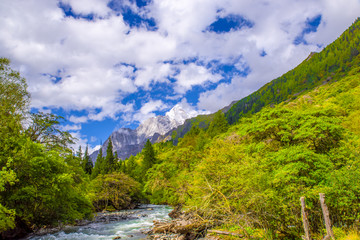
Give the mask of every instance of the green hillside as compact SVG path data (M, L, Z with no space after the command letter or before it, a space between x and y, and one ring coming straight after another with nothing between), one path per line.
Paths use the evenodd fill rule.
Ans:
M236 119L236 123L228 127L224 114L220 111L213 115L213 119L206 130L193 125L187 134L174 147L170 142L155 144L156 161L145 175L133 174L144 185L144 192L152 203L181 204L189 211L195 212L208 226L265 239L301 239L303 228L301 217L300 197L305 196L313 239L322 239L324 229L321 210L319 204L319 193L325 193L336 238L344 237L347 230L359 231L360 209L360 115L360 72L358 47L360 23L358 19L338 40L291 71L266 85L258 91L236 104L226 115L228 120L239 104L254 101L248 111ZM132 159L138 165L133 168L133 173L142 167L143 153Z
M229 124L234 124L242 117L260 111L263 107L283 102L289 100L294 99L301 94L323 84L336 81L346 74L352 67L360 65L360 58L359 54L360 50L360 18L358 18L351 27L344 32L338 39L329 45L319 53L311 53L308 58L301 63L297 67L278 78L271 81L252 94L223 109ZM213 118L213 114L198 116L187 120L184 124L178 127L172 134L174 144L177 144L179 138L182 138L194 125L206 129Z
M360 161L360 67L353 67L348 73L336 82L321 86L305 94L299 95L297 99L277 106L267 107L256 114L243 118L227 131L213 138L208 132L200 129L191 131L181 139L177 147L167 144L155 145L157 162L147 173L144 183L146 192L153 203L183 204L189 210L194 211L211 225L214 221L225 229L240 229L243 234L245 225L249 231L268 239L299 239L303 231L301 218L300 197L305 195L311 221L311 228L316 239L321 239L320 234L323 228L322 215L318 201L319 193L325 193L334 229L339 232L358 227L357 222L360 216Z
M359 52L360 50L360 19L358 18L351 27L344 32L338 39L329 45L319 53L312 54L298 66L294 69L288 72L282 76L270 82L255 92L235 103L226 114L229 123L232 124L238 121L242 116L258 112L265 106L282 102L289 99L293 99L304 91L309 91L315 87L330 81L336 81L346 74L353 66L358 66L360 62Z

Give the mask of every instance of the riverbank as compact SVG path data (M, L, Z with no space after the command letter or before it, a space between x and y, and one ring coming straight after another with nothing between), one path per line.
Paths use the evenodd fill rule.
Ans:
M182 240L205 239L210 239L206 237L208 229L213 227L217 225L214 221L205 220L198 215L193 212L189 212L189 213L181 211L181 205L169 213L170 219L154 221L154 225L151 230L147 233L149 237L148 238L152 240L165 240L169 239Z

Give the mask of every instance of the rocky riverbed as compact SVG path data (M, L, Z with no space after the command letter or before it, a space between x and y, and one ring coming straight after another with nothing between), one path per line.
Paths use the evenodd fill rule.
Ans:
M169 206L145 205L139 209L119 211L120 212L104 213L97 213L92 221L86 220L77 222L76 226L60 226L56 228L46 229L41 229L25 239L39 240L62 239L72 239L76 240L83 239L89 240L96 239L143 239L147 237L146 233L153 225L153 221L156 221L169 218L168 213L172 210Z

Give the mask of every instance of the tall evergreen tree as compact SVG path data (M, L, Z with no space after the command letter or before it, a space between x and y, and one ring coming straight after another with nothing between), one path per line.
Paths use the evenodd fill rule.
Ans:
M106 154L105 160L104 163L104 174L110 173L116 170L116 163L115 158L113 152L113 147L112 142L110 137L109 139Z
M82 149L80 145L79 148L79 149L77 153L76 154L80 165L82 165L83 161L82 154L83 156L82 151Z
M104 159L102 155L103 155L102 152L102 148L100 148L99 152L96 159L95 165L93 169L91 177L94 178L98 176L98 175L103 173L103 171Z
M143 157L144 155L143 162L143 169L144 173L155 164L156 160L154 150L152 145L149 139L148 139L144 147L143 152Z
M88 174L91 175L93 167L93 163L88 153L88 147L87 145L85 151L84 155L83 162L82 166L84 171Z
M121 159L119 159L118 153L116 150L114 155L115 163L115 169L116 171L120 171L121 173L122 169L121 171L122 167L122 163Z
M128 174L131 177L135 179L138 179L136 175L135 171L138 167L138 165L135 160L135 158L132 154L126 162L126 165L124 162L123 167L124 173Z

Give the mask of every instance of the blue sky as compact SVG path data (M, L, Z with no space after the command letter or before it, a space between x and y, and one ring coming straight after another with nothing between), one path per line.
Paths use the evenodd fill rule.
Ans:
M318 51L334 40L359 16L360 0L306 0L302 1L292 0L269 1L265 0L181 0L1 0L0 5L0 16L2 24L0 31L0 56L9 58L12 62L12 67L20 71L27 80L32 98L31 106L33 111L51 112L64 116L67 121L61 126L78 138L77 146L89 144L92 149L104 141L116 129L123 127L135 128L147 118L164 114L177 104L192 113L210 113L246 96L268 82L296 66L313 51Z

